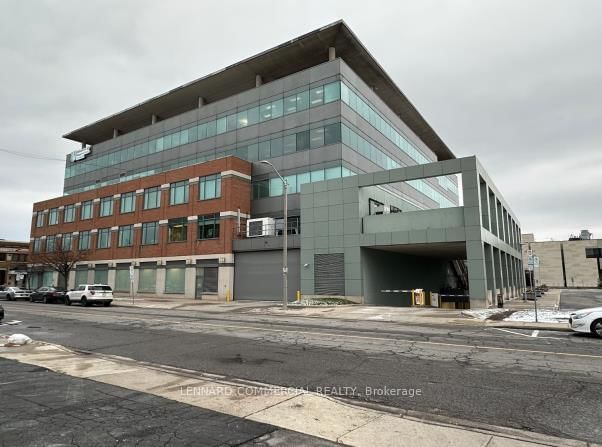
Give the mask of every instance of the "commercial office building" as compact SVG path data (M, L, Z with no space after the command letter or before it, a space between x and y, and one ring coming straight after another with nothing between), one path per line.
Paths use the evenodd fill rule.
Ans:
M434 163L455 158L452 153L345 24L337 22L255 56L65 135L83 145L66 162L64 193L68 196L87 194L97 200L115 186L143 180L184 167L198 165L232 156L249 163L251 185L246 212L230 209L219 210L231 217L235 211L243 227L246 217L273 217L281 233L282 203L282 183L276 175L257 161L268 158L289 183L289 214L292 218L290 259L291 297L299 287L304 294L301 278L301 255L303 230L302 185L366 173ZM277 236L252 239L241 238L241 226L226 236L232 238L231 251L217 254L234 267L233 277L223 281L224 289L216 292L222 299L228 290L237 299L277 298L281 273L278 267L280 240ZM387 206L387 210L407 212L459 206L457 168L448 173L414 177L373 189L387 194L381 201L369 196L375 206ZM52 236L55 229L35 226L38 214L51 213L50 204L35 204L32 225L32 249L36 238ZM127 263L156 262L159 268L174 260L168 255L129 259ZM363 297L362 286L348 280L342 295ZM504 219L511 215L509 226L514 234L518 223L502 200L500 212ZM193 205L181 219L198 219L203 203ZM97 271L96 264L112 266L118 261L111 258L87 263L87 269ZM182 254L187 265L194 262L196 253ZM121 201L125 192L118 188L113 194ZM192 273L186 270L184 282L192 283ZM466 257L465 250L458 250L453 256ZM188 287L183 295L192 296L189 292L197 288ZM224 171L215 171L216 180Z
M533 234L524 234L522 240L522 253L524 265L527 269L529 253L539 258L539 265L535 267L532 274L535 285L546 285L550 287L567 288L594 288L602 286L602 271L600 257L602 257L602 239L593 239L585 229L582 233L586 237L573 237L565 241L536 241ZM526 281L530 283L531 271L525 271Z

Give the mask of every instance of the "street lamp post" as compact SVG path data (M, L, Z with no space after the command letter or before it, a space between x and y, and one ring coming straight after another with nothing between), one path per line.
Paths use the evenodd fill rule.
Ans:
M287 310L288 296L288 285L287 281L288 267L287 260L288 224L287 220L288 216L288 183L286 180L273 165L273 164L266 160L263 160L259 162L268 165L271 167L281 180L283 184L284 202L283 242L283 265L282 269L283 279L283 309Z

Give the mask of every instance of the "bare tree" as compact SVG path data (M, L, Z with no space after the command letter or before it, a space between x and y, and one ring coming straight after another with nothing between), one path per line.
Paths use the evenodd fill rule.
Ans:
M61 242L55 244L54 251L34 254L31 256L33 264L38 264L51 269L59 273L59 283L57 286L67 289L68 276L78 262L84 261L86 258L86 252L73 250L64 250Z

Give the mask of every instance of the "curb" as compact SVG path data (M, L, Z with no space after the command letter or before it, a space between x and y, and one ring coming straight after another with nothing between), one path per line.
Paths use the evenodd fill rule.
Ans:
M568 325L568 323L551 323L519 322L492 322L486 321L485 325L488 327L507 328L521 329L536 330L543 330L565 332L573 332Z

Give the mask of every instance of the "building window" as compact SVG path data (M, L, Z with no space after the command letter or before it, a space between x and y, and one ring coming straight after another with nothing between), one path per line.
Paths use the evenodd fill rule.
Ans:
M89 201L82 202L81 207L81 215L80 219L83 220L91 219L93 214L93 203L91 200Z
M120 204L120 214L135 212L135 192L132 191L121 195Z
M64 223L69 223L74 221L75 219L75 206L73 205L66 205L64 209Z
M58 216L59 212L58 208L51 208L49 212L48 225L57 225L58 223Z
M55 236L48 236L46 240L46 252L50 253L55 251Z
M119 263L116 268L115 275L115 291L126 292L130 292L130 285L129 268L131 264L127 263Z
M65 251L71 251L72 249L72 233L62 234L62 250Z
M33 252L37 254L38 253L40 253L41 242L39 237L34 239L33 248Z
M113 213L113 197L106 197L101 199L100 204L100 211L99 216L102 217L111 216Z
M89 250L90 248L90 231L81 231L79 234L79 249L80 251Z
M170 188L170 205L174 205L186 203L188 202L189 183L187 179L179 182L171 183Z
M150 245L158 243L159 223L157 222L148 222L142 224L142 245Z
M36 220L36 227L43 227L44 225L44 215L41 211L37 213Z
M184 293L185 289L185 276L186 266L185 262L179 261L168 261L166 265L165 286L165 293Z
M127 247L133 245L133 225L126 225L124 226L120 226L118 232L118 247Z
M205 200L217 198L221 196L221 176L222 175L218 174L202 177L201 177L199 181L200 188L199 189L200 200Z
M156 186L158 187L153 187L145 189L144 194L144 209L155 209L160 207L160 202L161 194L160 187Z
M168 242L181 242L187 240L187 218L185 217L183 218L169 219L168 224Z
M219 238L219 233L220 221L219 214L212 214L210 215L206 215L198 216L198 239L212 239Z
M104 228L98 230L97 239L97 248L102 249L111 247L110 246L110 228Z
M94 270L94 283L97 284L108 284L108 264L96 264Z

